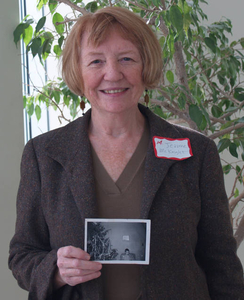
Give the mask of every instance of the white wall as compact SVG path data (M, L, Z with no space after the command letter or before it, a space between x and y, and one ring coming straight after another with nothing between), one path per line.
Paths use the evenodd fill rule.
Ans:
M27 293L19 288L7 266L8 252L9 242L14 232L15 214L15 202L19 178L19 166L24 143L23 117L21 87L21 71L19 50L17 50L13 42L12 34L14 29L18 22L18 0L0 1L0 93L0 154L0 192L1 198L0 221L1 244L0 245L0 298L6 300L22 300L27 299ZM243 18L244 4L243 0L233 0L230 2L226 0L209 0L209 6L203 5L204 10L209 17L210 22L216 21L225 16L233 21L234 40L244 36L244 20ZM244 260L244 250L240 249L239 256Z
M0 221L0 234L1 238L0 247L0 299L9 300L21 300L27 299L27 293L21 290L18 286L7 266L9 242L14 232L15 218L15 203L16 195L19 179L19 168L21 155L24 144L23 117L23 106L21 86L21 65L19 52L16 48L13 42L13 31L18 22L18 0L0 1L0 154L0 192L1 198Z
M200 5L208 17L208 21L211 23L218 21L223 17L225 17L231 20L232 21L233 29L233 40L236 40L242 37L244 37L244 21L243 17L244 5L244 1L242 0L234 0L230 1L226 0L206 0L208 3L208 5L204 4Z

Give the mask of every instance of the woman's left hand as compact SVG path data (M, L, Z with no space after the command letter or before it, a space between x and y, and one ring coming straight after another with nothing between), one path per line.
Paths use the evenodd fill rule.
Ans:
M66 284L72 286L92 280L97 278L101 275L100 271L102 267L101 263L93 261L90 261L90 255L82 249L71 246L67 246L59 249L57 253L57 266L58 268L55 275L54 280L54 288L57 289L61 287Z

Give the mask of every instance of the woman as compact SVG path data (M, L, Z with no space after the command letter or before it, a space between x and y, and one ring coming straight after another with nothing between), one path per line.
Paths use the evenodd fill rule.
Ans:
M214 142L194 131L170 124L156 116L138 102L144 90L157 86L162 68L160 47L153 33L141 19L127 10L113 7L99 10L95 14L81 17L71 31L63 53L63 76L70 89L79 95L85 95L91 103L91 110L83 117L64 127L38 137L28 142L23 153L21 179L17 202L18 206L16 232L11 242L9 264L20 286L29 291L29 299L104 299L108 300L133 299L170 299L175 300L244 299L244 291L242 267L236 255L236 246L233 236L219 157ZM146 266L130 265L104 265L90 260L89 254L84 251L84 219L97 217L106 218L151 218L150 264ZM181 146L184 142L183 158L177 149L170 158L164 153Z

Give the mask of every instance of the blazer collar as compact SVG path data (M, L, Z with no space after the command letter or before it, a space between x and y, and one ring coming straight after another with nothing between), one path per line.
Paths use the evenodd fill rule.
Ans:
M59 162L63 166L66 171L72 172L73 168L76 167L77 158L87 161L91 158L90 151L90 144L88 135L88 131L89 123L91 116L91 109L84 115L86 116L81 117L62 128L57 130L46 147L46 151L50 157ZM147 108L140 104L138 106L141 112L148 120L150 128L150 147L148 150L148 154L154 154L152 141L153 136L161 136L171 138L180 138L182 137L176 126L171 124L157 116L153 113ZM163 161L168 161L170 160L157 159L152 160L158 163L158 160ZM155 154L151 157L155 158Z
M169 170L171 166L179 161L168 159L158 158L155 156L153 144L153 137L156 136L164 137L173 139L184 138L178 130L176 126L169 123L161 118L157 116L148 109L141 105L138 106L140 110L147 118L149 123L150 131L150 138L145 164L145 168L142 198L141 213L141 218L147 218L154 198L158 190Z
M46 148L47 155L61 164L66 172L67 183L70 187L72 193L78 209L81 215L82 219L87 218L92 218L96 217L96 210L95 187L92 164L91 148L88 136L88 129L91 113L89 110L84 116L74 121L62 128L57 130L53 137Z
M86 217L96 217L96 211L95 188L92 164L91 148L88 136L88 128L91 115L91 109L84 116L74 121L63 128L58 130L49 143L46 149L48 155L52 158L60 163L69 175L69 183L79 210ZM176 126L171 124L157 116L144 106L139 104L139 108L141 112L148 120L150 131L150 139L146 157L141 212L141 218L147 218L151 205L156 193L170 168L174 164L178 161L167 159L157 158L154 153L153 142L153 136L160 136L174 139L183 137L178 130ZM85 197L83 187L85 187Z
M85 157L84 152L90 152L90 144L88 136L88 128L91 115L90 109L85 115L86 116L81 117L65 126L63 128L57 129L53 136L50 140L46 148L46 151L49 156L60 163L66 171L72 172L73 169L76 165L77 158L82 159L84 158L89 160L89 157Z

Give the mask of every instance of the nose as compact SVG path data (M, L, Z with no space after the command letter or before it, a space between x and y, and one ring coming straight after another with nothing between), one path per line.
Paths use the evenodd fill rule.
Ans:
M123 74L121 66L119 62L120 61L107 61L105 66L104 69L104 80L111 81L118 81L122 79L123 78Z

